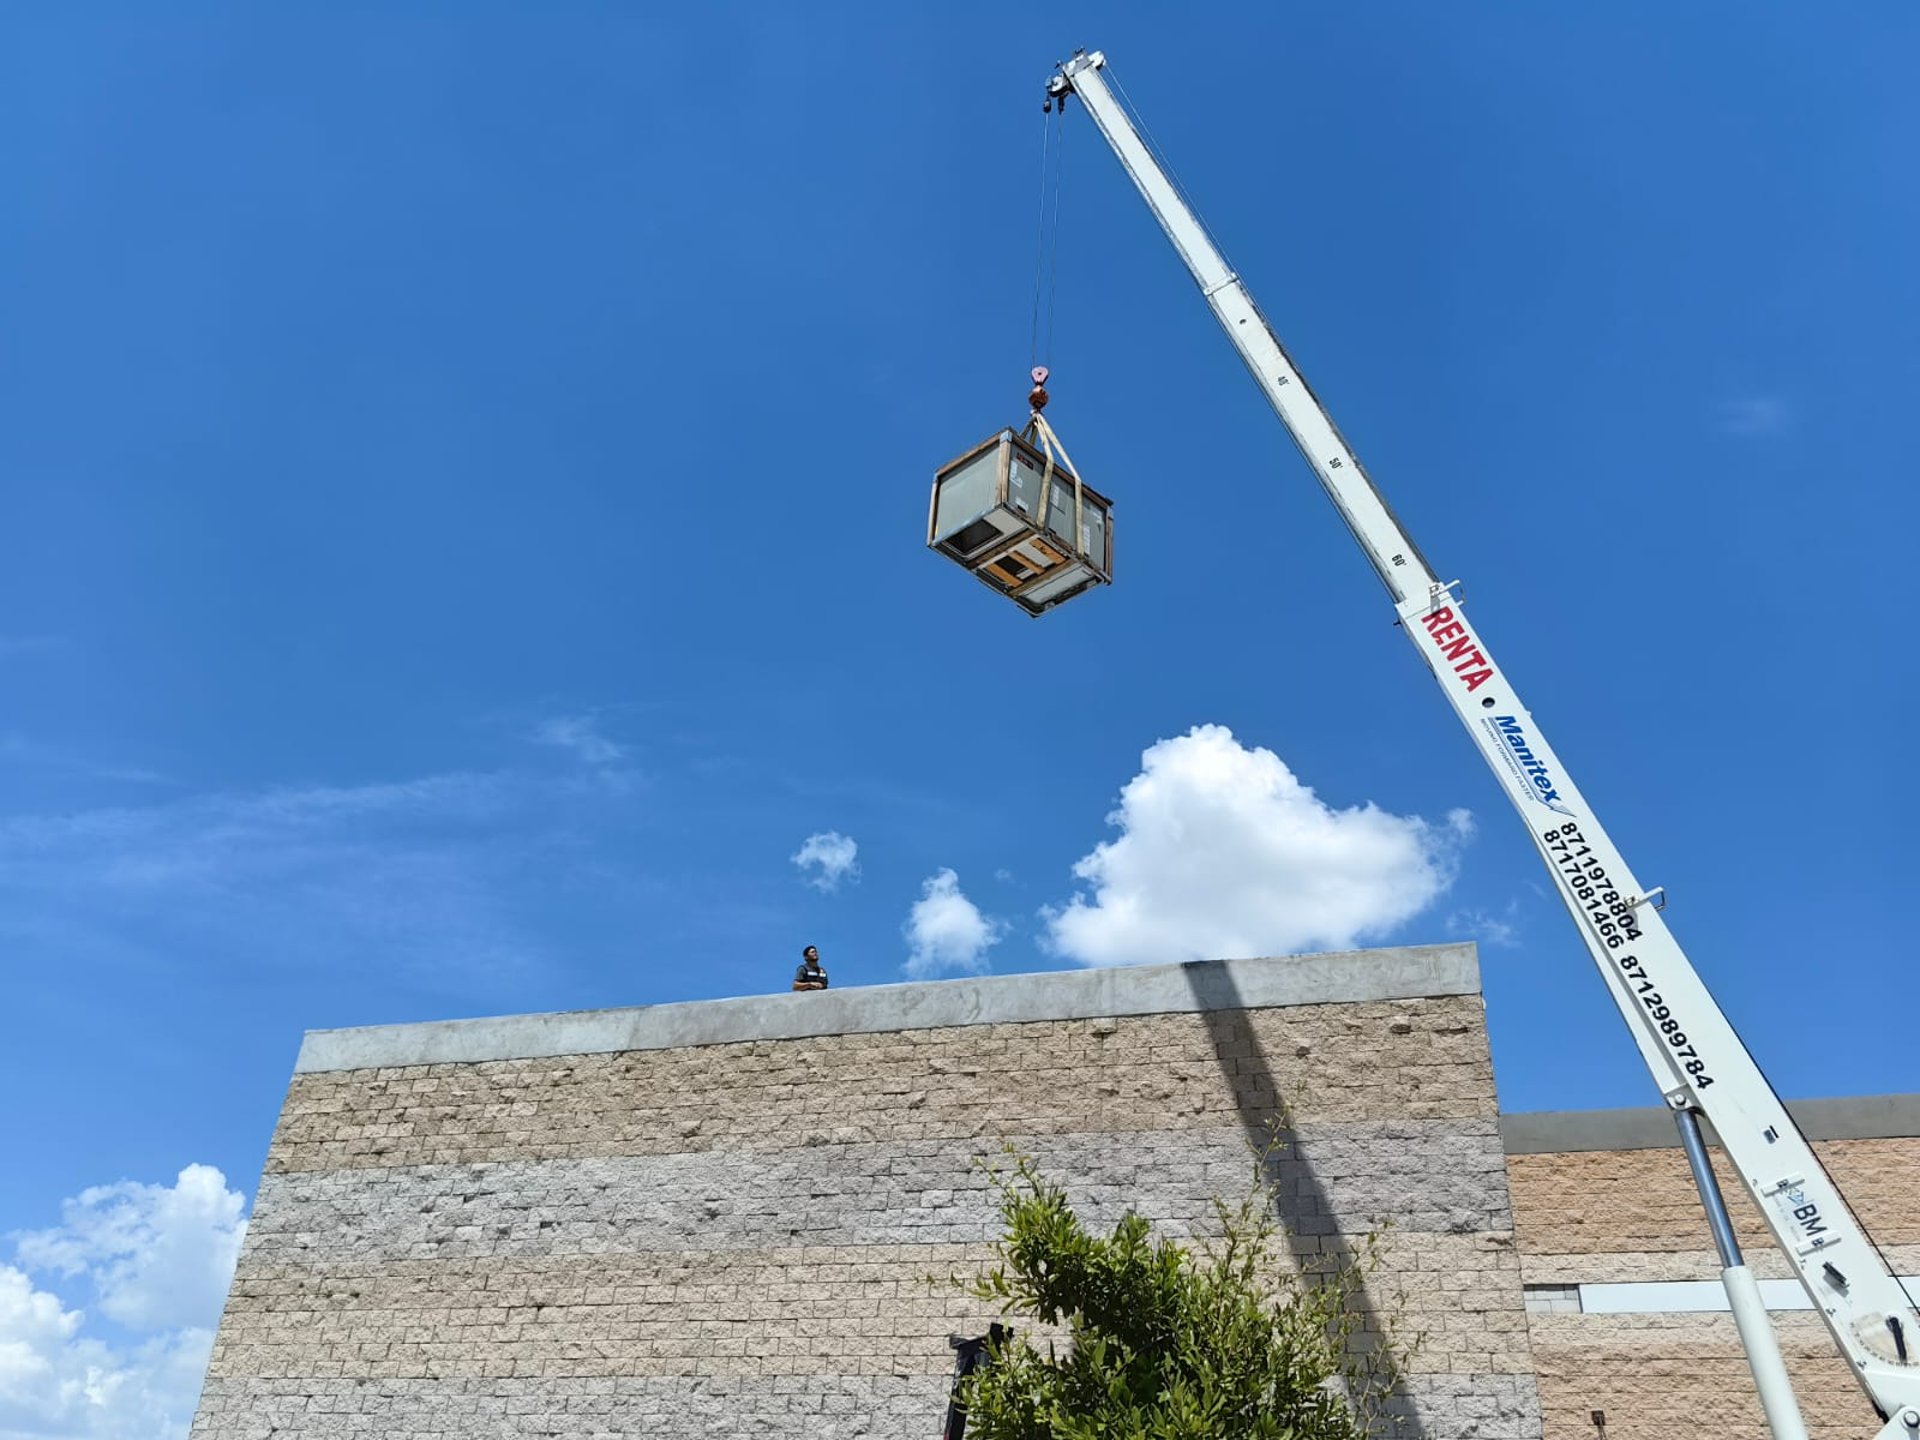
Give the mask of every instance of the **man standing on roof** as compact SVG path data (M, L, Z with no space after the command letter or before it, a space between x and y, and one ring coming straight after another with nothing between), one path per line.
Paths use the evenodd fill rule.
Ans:
M817 948L810 945L803 950L803 961L796 971L792 987L793 992L827 990L829 983L827 971L821 965Z

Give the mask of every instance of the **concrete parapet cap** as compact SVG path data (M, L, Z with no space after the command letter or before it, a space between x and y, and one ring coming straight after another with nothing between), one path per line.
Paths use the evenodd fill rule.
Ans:
M643 1007L458 1020L307 1032L295 1073L549 1057L963 1026L1278 1007L1479 994L1477 949L1471 942L1271 958L1050 972L755 996Z
M1678 1133L1672 1113L1662 1107L1562 1112L1537 1112L1502 1115L1500 1125L1504 1149L1510 1155L1679 1147ZM1784 1102L1791 1116L1808 1140L1819 1141L1920 1137L1920 1094L1808 1099ZM1709 1120L1703 1127L1709 1143L1719 1143Z

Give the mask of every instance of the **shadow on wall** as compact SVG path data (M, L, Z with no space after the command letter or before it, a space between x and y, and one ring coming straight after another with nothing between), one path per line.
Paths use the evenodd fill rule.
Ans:
M1248 1143L1262 1156L1262 1173L1275 1199L1276 1215L1296 1264L1303 1273L1323 1268L1329 1263L1352 1265L1357 1256L1342 1232L1308 1145L1292 1127L1289 1109L1268 1057L1247 1016L1245 1003L1228 965L1219 961L1186 962L1180 968L1197 1003L1223 1077L1233 1095ZM1401 1419L1394 1433L1412 1440L1427 1433L1414 1400L1402 1386L1393 1397L1391 1414ZM1372 1298L1363 1283L1353 1299L1363 1323L1364 1343L1381 1340L1386 1333Z

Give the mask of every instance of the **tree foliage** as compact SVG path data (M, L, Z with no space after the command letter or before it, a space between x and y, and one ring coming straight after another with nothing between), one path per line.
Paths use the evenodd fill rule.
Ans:
M1030 1158L1015 1155L1010 1166L992 1170L1004 1226L993 1263L981 1276L954 1281L967 1294L996 1303L1004 1313L1065 1332L1065 1346L1016 1334L964 1383L968 1440L1361 1440L1377 1433L1379 1406L1396 1378L1395 1348L1381 1336L1359 1334L1362 1316L1353 1302L1378 1254L1378 1235L1363 1237L1355 1255L1303 1276L1274 1253L1280 1233L1264 1183L1234 1207L1216 1201L1220 1235L1193 1248L1153 1235L1146 1219L1129 1213L1104 1237L1086 1230L1060 1187L1047 1181Z

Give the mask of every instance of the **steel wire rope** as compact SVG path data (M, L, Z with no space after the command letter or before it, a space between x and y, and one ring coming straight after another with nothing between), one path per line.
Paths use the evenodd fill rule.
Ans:
M1046 253L1047 205L1047 187L1053 126L1052 109L1043 112L1042 147L1036 244L1036 254L1030 340L1030 365L1038 365L1041 306Z
M1133 125L1156 162L1166 174L1176 193L1197 221L1202 231L1232 273L1237 275L1237 269L1180 176L1175 166L1126 90L1112 64L1108 62L1101 67L1110 81Z
M1165 174L1176 195L1189 211L1205 237L1218 254L1230 277L1238 279L1238 268L1180 177L1177 170L1128 93L1111 63L1105 63L1102 69L1146 149ZM1366 474L1364 467L1359 467L1365 482L1400 529L1412 554L1427 571L1432 572L1433 568L1416 540L1401 527L1388 502ZM1370 562L1391 593L1398 594L1395 583L1377 561L1370 558ZM1353 525L1339 501L1329 491L1328 498L1351 533ZM1297 380L1308 395L1314 395L1312 388L1295 366ZM1257 315L1261 314L1258 305L1242 285L1243 297ZM1344 445L1344 438L1328 414L1327 421ZM1274 344L1279 345L1278 337L1274 336ZM1354 463L1359 466L1356 455Z
M1065 108L1064 99L1057 109L1057 133L1053 148L1054 155L1053 214L1050 253L1048 262L1046 339L1041 363L1051 366L1057 304L1059 236L1061 221L1061 196L1064 168Z

